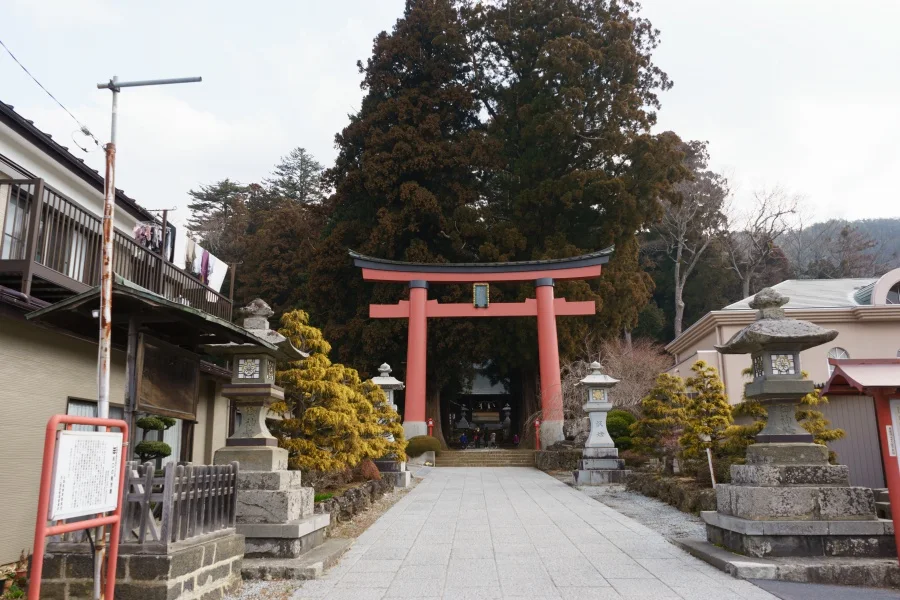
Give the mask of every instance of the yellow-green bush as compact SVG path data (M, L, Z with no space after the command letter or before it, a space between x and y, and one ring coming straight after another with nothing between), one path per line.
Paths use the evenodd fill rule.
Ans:
M285 402L273 406L272 410L285 417L273 428L281 446L289 451L289 466L304 471L329 472L354 467L365 459L375 459L392 456L405 461L403 431L397 413L391 408L383 391L370 381L362 381L355 369L331 362L327 355L331 348L318 329L309 325L308 316L303 310L293 310L282 317L279 332L310 354L309 358L281 365L276 374L277 383L285 388ZM394 442L389 441L388 434L393 434Z

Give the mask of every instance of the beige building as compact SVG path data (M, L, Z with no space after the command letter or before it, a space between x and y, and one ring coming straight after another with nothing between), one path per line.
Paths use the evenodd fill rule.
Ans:
M5 417L0 423L0 502L3 525L0 529L0 565L15 561L23 549L30 552L36 516L45 427L50 416L58 414L97 416L97 340L99 328L91 313L100 304L93 295L99 282L99 249L103 194L103 178L7 105L0 103L0 401ZM129 320L134 316L142 350L146 339L163 348L176 348L187 357L189 386L178 387L158 364L148 380L146 360L140 380L165 402L168 394L185 402L174 412L158 412L181 418L162 437L172 447L172 455L159 462L182 461L210 464L215 450L223 446L233 421L229 400L220 395L221 385L230 379L230 372L197 354L201 337L204 343L255 342L255 338L230 322L232 302L174 265L159 251L137 244L133 231L137 223L157 221L157 217L119 191L117 197L114 270L122 278L140 286L118 285L123 301L114 300L114 318L110 417L122 419L126 397L125 367ZM34 313L67 305L74 305L37 320ZM136 412L152 412L140 406L141 394L136 394ZM170 237L176 234L174 227L168 227Z
M816 384L824 384L830 376L829 358L900 358L900 269L895 269L878 278L821 280L788 280L772 287L791 300L784 306L788 316L837 330L840 335L831 343L801 352L801 367ZM686 378L692 375L691 367L697 360L703 360L717 368L723 380L730 403L742 401L744 384L749 380L741 373L751 365L749 355L721 355L714 346L723 344L756 318L756 311L749 308L750 297L715 311L708 313L665 347L674 356L675 364L669 372ZM824 411L833 424L848 431L847 439L832 444L840 459L851 467L851 475L859 485L884 486L874 418L874 407L871 398L834 398Z

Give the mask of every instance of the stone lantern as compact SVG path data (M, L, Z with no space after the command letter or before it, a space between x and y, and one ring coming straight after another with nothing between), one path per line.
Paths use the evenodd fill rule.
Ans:
M384 391L388 399L388 403L395 412L397 411L397 406L394 399L394 394L395 390L404 390L404 383L390 375L392 369L387 363L383 363L379 368L379 376L372 379L373 382ZM389 440L394 441L392 434Z
M602 372L600 363L595 361L590 365L591 373L577 384L585 393L586 403L583 407L589 418L590 424L590 432L582 452L583 458L579 464L580 468L574 472L575 485L588 485L623 482L630 472L624 469L624 461L618 457L618 451L607 429L606 424L608 413L613 407L609 399L609 390L616 385L619 381Z
M284 400L284 390L275 384L276 361L294 361L309 357L283 336L269 327L268 319L274 313L264 301L257 299L241 310L244 328L261 340L259 344L217 344L204 347L210 354L229 357L232 369L232 381L222 386L222 395L232 400L241 416L241 422L234 434L226 440L226 446L216 451L214 457L215 464L227 464L236 460L240 465L236 506L236 531L245 536L246 558L297 558L323 541L331 516L314 514L314 493L312 488L301 486L301 472L288 470L288 451L281 448L266 426L266 418L271 404ZM243 564L248 568L249 560Z
M715 348L722 354L751 354L753 380L746 385L745 396L748 400L757 400L766 407L768 416L766 426L756 437L757 443L813 443L813 436L802 428L795 417L798 402L805 396L814 391L813 383L802 378L800 352L835 339L838 333L809 322L786 318L783 306L790 300L768 287L754 297L749 306L759 311L757 320L737 333L725 344Z
M872 489L850 486L848 466L828 464L828 447L813 443L813 437L800 426L794 415L800 400L815 389L812 382L804 380L801 371L800 352L835 339L838 333L808 322L787 318L783 308L789 299L767 287L755 296L749 306L758 310L757 319L716 349L723 354L751 354L753 381L746 386L745 398L760 401L768 411L767 424L747 451L745 464L731 466L731 484L716 485L717 510L702 512L709 542L737 553L758 557L896 556L893 539L888 530L891 522L877 520Z
M386 457L374 461L382 475L383 479L392 480L396 487L409 487L411 480L411 473L407 470L405 461L397 461L390 457ZM389 404L396 413L397 406L394 400L394 391L404 389L404 384L390 374L392 369L386 362L379 367L379 376L371 380L385 392ZM396 438L391 434L386 435L390 441L394 442Z

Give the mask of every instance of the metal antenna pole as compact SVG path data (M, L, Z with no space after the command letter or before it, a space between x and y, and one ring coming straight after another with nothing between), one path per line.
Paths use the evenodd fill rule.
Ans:
M194 82L202 81L201 77L123 82L119 82L115 75L109 82L97 84L97 89L109 89L112 93L112 105L110 141L106 146L106 159L101 263L100 308L100 325L98 355L98 418L108 418L109 410L110 364L111 349L113 256L113 245L115 202L115 167L118 95L121 88ZM98 531L95 547L93 600L100 600L102 596L101 588L103 559L105 554L105 528L101 527ZM107 573L107 577L115 577L115 573Z

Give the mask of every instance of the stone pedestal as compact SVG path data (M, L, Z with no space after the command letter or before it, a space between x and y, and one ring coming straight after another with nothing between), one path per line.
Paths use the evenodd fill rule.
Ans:
M281 448L259 447L240 447L230 446L217 451L214 458L217 465L237 460L241 465L237 483L238 489L236 508L236 531L245 537L246 557L296 558L324 541L326 528L330 521L329 515L314 515L314 492L312 488L301 486L301 472L287 470L287 451Z
M404 488L408 488L411 484L411 473L409 472L405 461L399 461L384 459L374 461L380 472L383 480L388 481L395 487Z
M700 513L706 524L708 541L732 551L753 557L813 557L832 556L883 557L896 556L892 523L876 517L873 491L868 488L850 486L847 466L828 464L827 446L809 443L760 443L748 447L747 464L731 466L732 483L717 485L717 510Z
M590 434L586 442L578 468L574 473L575 485L594 485L614 483L624 483L627 477L631 472L625 469L624 461L618 457L618 450L608 432L606 425L607 416L613 405L607 401L591 401L584 405L584 409L588 414L590 421Z

